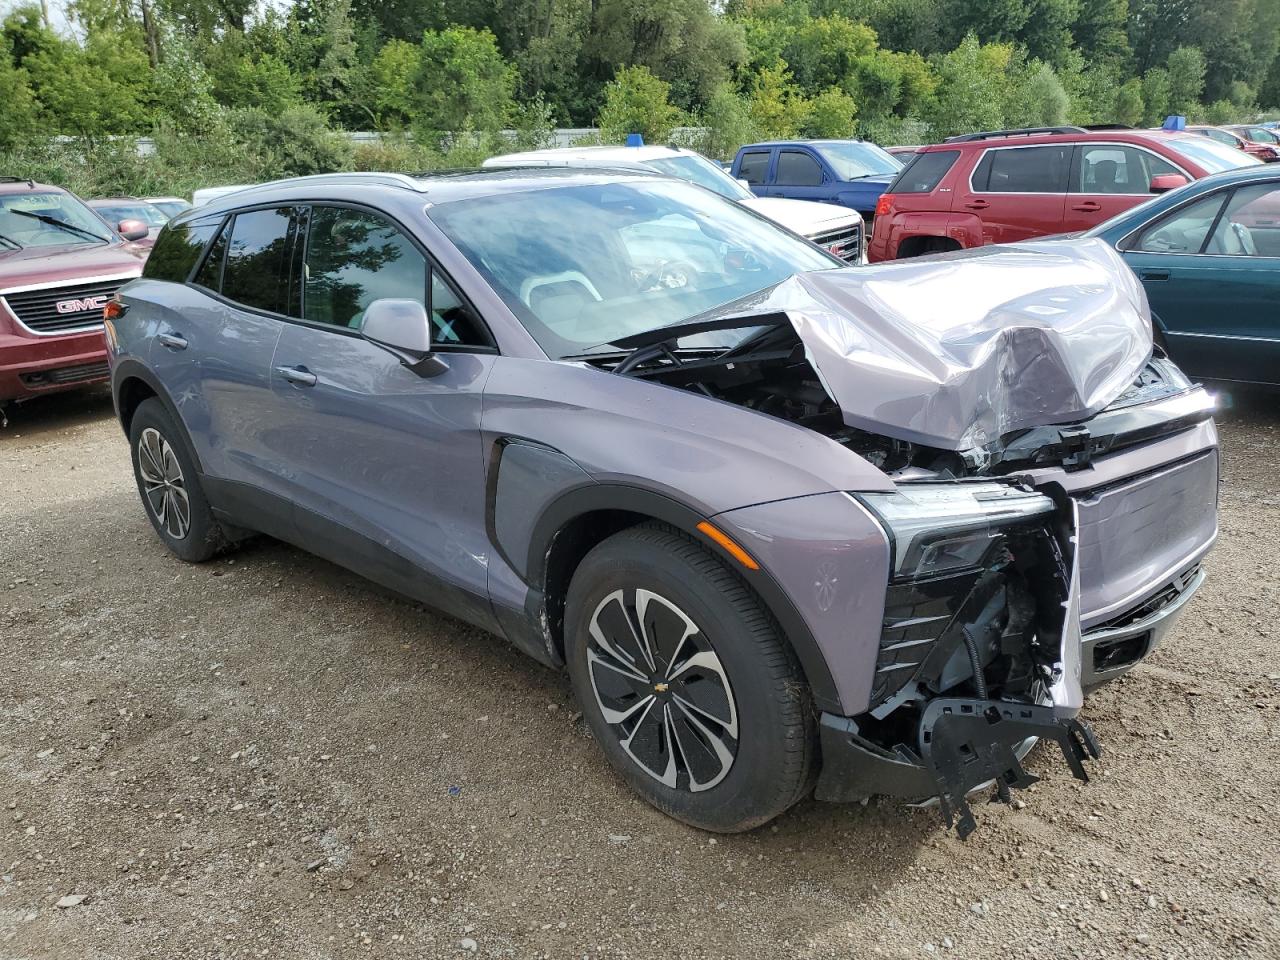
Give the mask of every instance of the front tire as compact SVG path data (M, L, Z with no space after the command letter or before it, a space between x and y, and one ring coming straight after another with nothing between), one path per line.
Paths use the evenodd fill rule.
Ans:
M171 552L186 562L203 562L225 549L228 543L225 533L214 517L199 482L199 473L183 437L168 411L158 398L149 398L139 405L131 420L129 434L135 479L144 508L157 534Z
M711 832L737 832L763 824L792 806L809 789L814 762L814 722L806 686L793 654L756 596L722 561L689 536L662 525L648 524L616 533L589 552L576 570L567 595L565 628L568 665L574 689L593 734L613 766L642 797L670 816Z

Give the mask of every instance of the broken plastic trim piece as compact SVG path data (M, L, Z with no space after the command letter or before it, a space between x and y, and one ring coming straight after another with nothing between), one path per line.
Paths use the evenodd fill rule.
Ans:
M942 813L949 829L953 825L962 840L977 827L965 794L980 784L993 779L1009 788L1025 788L1040 779L1024 769L1014 749L1031 736L1057 741L1075 778L1088 782L1089 777L1082 762L1100 757L1100 748L1091 730L1081 719L1056 717L1052 706L956 698L932 700L922 716L919 729L919 751L936 787Z

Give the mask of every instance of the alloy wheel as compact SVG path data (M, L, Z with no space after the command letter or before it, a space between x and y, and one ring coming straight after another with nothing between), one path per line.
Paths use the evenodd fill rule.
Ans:
M171 444L154 427L147 427L140 433L137 451L137 463L143 486L144 497L159 526L174 540L183 540L190 530L191 510L183 473Z
M700 792L715 786L728 774L736 758L739 741L738 713L732 688L719 656L695 622L673 602L651 591L639 588L611 592L596 608L589 623L588 670L598 707L626 754L647 774L672 789Z

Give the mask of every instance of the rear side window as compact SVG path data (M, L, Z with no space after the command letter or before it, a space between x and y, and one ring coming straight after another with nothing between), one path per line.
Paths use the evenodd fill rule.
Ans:
M972 185L975 192L1008 193L1066 193L1072 146L1068 145L1050 145L989 150L979 164L972 177Z
M888 189L888 193L927 193L934 190L959 157L959 151L938 151L914 154Z
M743 155L739 168L739 177L751 184L763 184L766 178L769 164L769 152L748 152Z
M775 180L775 184L797 186L817 186L823 184L823 175L820 165L808 154L796 151L782 151L779 155Z
M144 278L181 283L186 282L209 241L214 235L220 223L220 219L207 219L176 225L170 224L162 230L147 260L142 273Z
M221 294L236 302L255 309L286 315L297 305L290 280L290 261L293 213L291 207L237 213L232 221L222 280Z

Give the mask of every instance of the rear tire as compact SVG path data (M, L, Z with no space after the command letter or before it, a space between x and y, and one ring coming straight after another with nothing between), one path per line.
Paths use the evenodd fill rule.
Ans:
M130 422L129 436L135 480L147 515L158 536L172 553L187 562L200 562L210 559L228 546L228 539L215 518L199 483L199 474L182 433L161 401L153 396L139 404Z
M665 525L647 524L617 533L591 550L576 570L568 592L565 625L568 668L587 722L612 765L639 794L664 813L704 830L738 832L761 825L788 809L808 791L815 762L815 731L808 691L793 653L763 606L742 580L697 541Z

